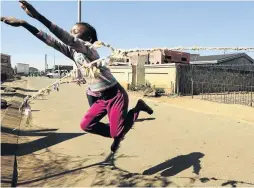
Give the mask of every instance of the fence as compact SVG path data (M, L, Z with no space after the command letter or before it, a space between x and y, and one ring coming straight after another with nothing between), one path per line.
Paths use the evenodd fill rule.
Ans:
M179 85L178 92L179 94L184 96L189 95L193 97L205 100L230 104L237 104L253 106L254 104L254 65L193 65L179 64L177 68Z

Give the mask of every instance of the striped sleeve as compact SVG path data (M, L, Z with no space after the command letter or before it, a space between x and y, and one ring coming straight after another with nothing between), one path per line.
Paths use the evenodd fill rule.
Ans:
M91 49L85 45L86 43L86 42L80 39L73 36L68 32L63 29L52 23L51 28L50 26L50 31L60 40L67 45L73 48L78 52L82 53L91 61L93 61L99 58L99 56L96 50L92 49Z
M48 34L42 31L38 32L40 33L37 33L36 37L38 38L49 46L52 47L62 53L66 56L73 60L74 60L74 56L75 50L69 46L66 45L57 40Z

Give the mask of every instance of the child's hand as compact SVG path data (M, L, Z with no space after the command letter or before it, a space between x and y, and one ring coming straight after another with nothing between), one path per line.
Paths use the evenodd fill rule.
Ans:
M33 18L38 19L40 15L40 13L30 4L26 1L22 0L19 0L21 8L27 13L25 14L27 14Z
M21 25L25 23L25 21L24 20L20 20L15 18L16 17L1 17L1 21L9 25L16 27L23 26Z

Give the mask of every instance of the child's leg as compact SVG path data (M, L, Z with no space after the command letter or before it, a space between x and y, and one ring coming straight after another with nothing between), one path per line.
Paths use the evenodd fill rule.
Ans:
M144 101L140 99L137 103L135 107L128 111L128 106L129 100L127 92L120 86L119 85L120 88L116 96L112 99L108 101L107 108L110 125L111 133L111 137L113 138L120 137L124 136L125 133L127 133L134 123L138 118L140 110L146 112L151 115L153 111Z
M129 101L127 93L120 90L119 90L116 96L108 101L107 108L108 116L110 124L110 133L112 138L115 138L120 137L124 129L125 123L124 125L125 120L128 116L127 115L128 109L128 105Z
M143 100L139 100L136 106L127 113L128 109L128 101L129 103L128 95L125 90L121 88L115 97L108 102L107 109L109 118L110 126L110 134L113 139L114 137L114 141L111 147L112 152L115 152L119 146L120 142L123 138L126 133L131 129L134 123L137 119L140 111L144 111L150 114L154 113L153 112L151 108L148 105L147 106Z
M92 105L88 111L84 116L80 124L82 130L83 129L85 131L103 136L108 137L110 137L110 129L109 125L99 122L107 113L105 101L102 100L98 100L97 102Z

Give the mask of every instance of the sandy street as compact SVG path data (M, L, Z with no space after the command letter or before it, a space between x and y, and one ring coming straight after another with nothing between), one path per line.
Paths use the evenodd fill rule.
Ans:
M183 99L153 100L145 99L154 110L153 116L142 113L132 129L122 143L118 153L114 156L109 156L112 139L86 133L81 130L79 124L81 119L88 108L88 104L85 94L85 86L80 87L75 84L62 84L59 92L54 91L44 99L32 101L32 121L30 125L21 126L18 156L18 170L19 176L18 185L23 187L34 186L52 186L56 187L63 186L81 187L86 186L232 186L254 186L254 117L254 108L242 106L218 104L199 100ZM28 79L28 89L39 89L53 82L52 79L36 77ZM129 107L133 107L138 99L131 95ZM102 120L107 122L107 116Z

